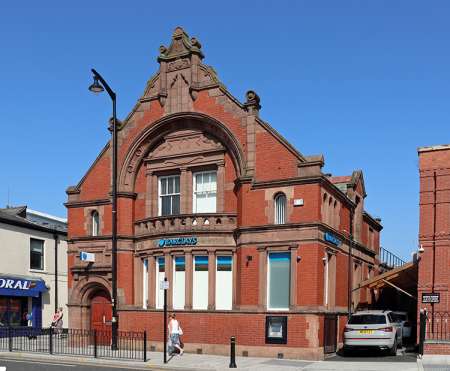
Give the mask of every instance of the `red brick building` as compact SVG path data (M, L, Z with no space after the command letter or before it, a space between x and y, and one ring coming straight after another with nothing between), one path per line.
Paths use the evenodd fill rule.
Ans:
M420 183L420 224L419 235L420 253L418 287L418 295L419 309L427 309L428 313L427 333L425 347L425 353L450 354L450 221L450 144L441 146L423 147L418 149L419 159Z
M322 173L323 156L304 156L259 117L260 99L253 91L247 92L245 102L241 103L226 90L213 68L201 63L204 57L199 41L176 28L170 47L160 47L159 70L149 81L142 96L121 125L119 134L118 211L118 289L119 329L124 330L148 330L150 346L162 348L162 293L158 283L167 275L169 283L168 307L177 313L184 330L183 338L187 350L227 354L230 336L237 336L238 354L275 356L282 352L284 357L320 359L324 352L324 322L327 315L337 316L339 338L346 319L349 276L353 286L378 271L380 222L364 211L365 188L362 171L355 171L351 176L335 177ZM111 265L111 149L108 143L78 185L68 188L69 252L69 294L70 326L76 328L103 328L103 319L110 317ZM365 290L356 290L352 299L353 307L370 300ZM80 251L95 253L95 264L80 261ZM348 273L349 234L354 235L350 276Z

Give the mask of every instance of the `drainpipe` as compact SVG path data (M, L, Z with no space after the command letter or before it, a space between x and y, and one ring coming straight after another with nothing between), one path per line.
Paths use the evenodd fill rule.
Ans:
M54 262L55 266L54 271L55 289L54 293L55 297L54 296L55 306L55 313L58 309L58 234L54 232Z
M354 209L352 208L351 207L350 214L349 238L349 243L348 266L348 317L349 319L352 313L352 297L353 289L352 285L353 277L352 255L353 241L353 229Z
M436 251L435 253L436 247L436 232L437 200L437 178L436 171L434 171L433 174L433 223L432 250L433 257L432 262L432 293L434 293L435 289L435 267ZM433 320L432 328L434 328L434 303L431 303L432 309L432 322Z

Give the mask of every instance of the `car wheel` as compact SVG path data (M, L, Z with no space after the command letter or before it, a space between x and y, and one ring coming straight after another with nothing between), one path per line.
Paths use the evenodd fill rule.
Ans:
M389 352L391 356L396 356L397 352L397 340L395 337L394 343L391 349L390 348L390 352Z
M342 350L342 354L344 357L348 357L350 354L350 349L348 347L344 346Z

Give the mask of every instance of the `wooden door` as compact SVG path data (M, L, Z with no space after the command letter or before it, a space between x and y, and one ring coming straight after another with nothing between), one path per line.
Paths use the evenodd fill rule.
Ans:
M111 339L111 329L112 309L111 302L107 293L103 292L99 292L92 298L91 303L91 330L97 330L97 340L98 344L109 344Z

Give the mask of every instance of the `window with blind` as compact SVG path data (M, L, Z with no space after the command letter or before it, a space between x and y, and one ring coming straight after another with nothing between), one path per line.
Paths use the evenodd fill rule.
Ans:
M32 238L30 240L30 269L43 270L44 270L44 242L45 241Z
M193 180L193 213L212 213L216 212L217 186L217 171L207 171L205 172L200 172L194 173Z
M273 253L269 253L268 258L268 283L267 287L268 291L268 309L283 310L288 310L290 305L290 252L275 252Z
M208 256L195 256L194 259L193 285L193 309L208 309L208 284L209 280L208 271Z
M147 309L148 297L148 259L144 259L143 262L143 309Z
M163 308L164 300L164 290L160 289L161 282L164 281L165 275L165 258L163 257L158 257L156 261L157 266L156 267L156 307L157 309L161 309Z
M158 212L159 216L175 215L180 213L180 175L175 175L173 176L169 176L159 177L159 208Z
M286 196L282 193L278 193L280 194L277 194L274 200L275 218L275 224L285 224L286 222Z
M173 287L173 309L184 309L185 303L185 256L175 256L174 259Z
M232 256L217 256L216 265L216 293L215 303L216 309L221 310L232 310Z

